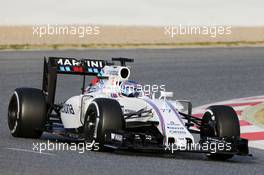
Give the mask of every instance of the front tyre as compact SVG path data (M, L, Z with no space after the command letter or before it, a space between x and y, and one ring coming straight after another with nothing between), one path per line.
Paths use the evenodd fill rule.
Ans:
M39 138L42 134L46 119L47 108L45 96L43 92L41 90L33 88L19 88L14 90L14 92L10 100L8 108L8 125L11 133L13 137L35 138Z
M105 139L105 134L106 130L120 130L124 129L125 122L123 116L123 115L120 104L116 100L104 98L97 98L90 104L87 110L84 123L84 133L85 141L91 143L99 143L96 148L93 149L103 151L107 149L104 147Z
M220 105L216 105L214 106L210 106L203 116L202 121L201 131L200 135L202 139L208 137L240 137L240 129L239 120L237 115L233 108L229 106ZM232 158L235 155L231 154L220 154L214 153L216 154L209 153L211 154L207 154L207 157L211 159L218 160L224 160Z

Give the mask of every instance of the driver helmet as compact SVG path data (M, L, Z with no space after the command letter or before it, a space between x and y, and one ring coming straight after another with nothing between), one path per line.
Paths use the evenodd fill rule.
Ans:
M125 80L127 81L122 82L120 86L121 94L127 97L138 97L141 93L141 85L134 81L130 80Z

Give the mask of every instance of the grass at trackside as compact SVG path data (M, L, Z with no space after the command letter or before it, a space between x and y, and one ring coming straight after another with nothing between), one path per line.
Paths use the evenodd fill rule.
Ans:
M257 112L254 116L255 118L258 122L259 123L263 124L264 127L264 106L262 109Z
M251 107L245 110L242 114L242 118L248 121L253 124L258 126L264 128L264 103L262 103L256 106L252 107Z
M202 42L182 43L123 43L116 43L110 44L106 43L96 44L93 43L89 44L54 44L46 45L18 44L4 45L0 45L0 50L17 50L38 49L55 49L53 50L60 49L71 49L92 48L167 48L188 47L213 46L227 46L225 47L234 46L264 46L264 41L235 41L233 42Z

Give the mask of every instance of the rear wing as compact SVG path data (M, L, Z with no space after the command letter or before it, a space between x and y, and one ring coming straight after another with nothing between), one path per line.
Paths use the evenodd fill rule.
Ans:
M85 75L96 76L107 63L108 62L104 60L86 59L81 59L79 60L74 58L58 57L44 57L43 70L43 76L42 89L47 95L47 99L48 105L54 105L56 87L57 81L57 74L62 74L83 75L85 80Z
M105 66L107 62L104 60L86 59L82 59L78 60L74 58L53 57L49 57L48 60L45 57L44 60L44 64L49 64L49 67L56 67L58 75L59 74L67 74L86 75L97 75L100 70Z
M114 65L113 61L114 62L117 61L123 66L125 66L126 62L134 62L134 60L129 58L112 58L112 62L108 62L106 60L88 59L81 59L62 57L44 57L43 72L43 74L42 89L45 94L47 94L47 100L48 106L49 108L53 106L54 104L56 88L57 80L57 75L59 74L63 74L82 75L83 77L83 81L82 90L84 90L85 86L85 77L88 76L97 76L106 65Z

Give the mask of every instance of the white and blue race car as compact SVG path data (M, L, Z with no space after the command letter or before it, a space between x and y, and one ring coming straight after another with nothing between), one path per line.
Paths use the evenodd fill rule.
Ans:
M11 134L15 137L34 138L39 138L43 132L48 132L92 143L99 143L99 150L114 150L119 149L155 151L165 152L170 150L176 151L198 152L205 153L209 158L216 159L228 159L235 155L249 155L248 150L248 140L240 138L240 130L239 121L235 111L229 106L210 106L202 118L198 118L191 115L192 106L189 101L183 101L171 100L173 93L169 92L161 91L158 98L153 94L148 94L143 91L140 84L128 79L130 75L130 69L126 65L127 62L133 62L133 59L123 58L112 58L111 62L105 60L65 58L61 57L50 57L44 59L43 82L42 89L28 88L16 88L11 98L8 109L8 123ZM64 102L59 104L54 103L55 99L57 79L59 74L66 74L79 75L83 76L82 93L68 99ZM87 76L94 76L89 86L85 85ZM200 136L198 140L194 138L195 134ZM120 65L115 65L114 62L120 62Z

